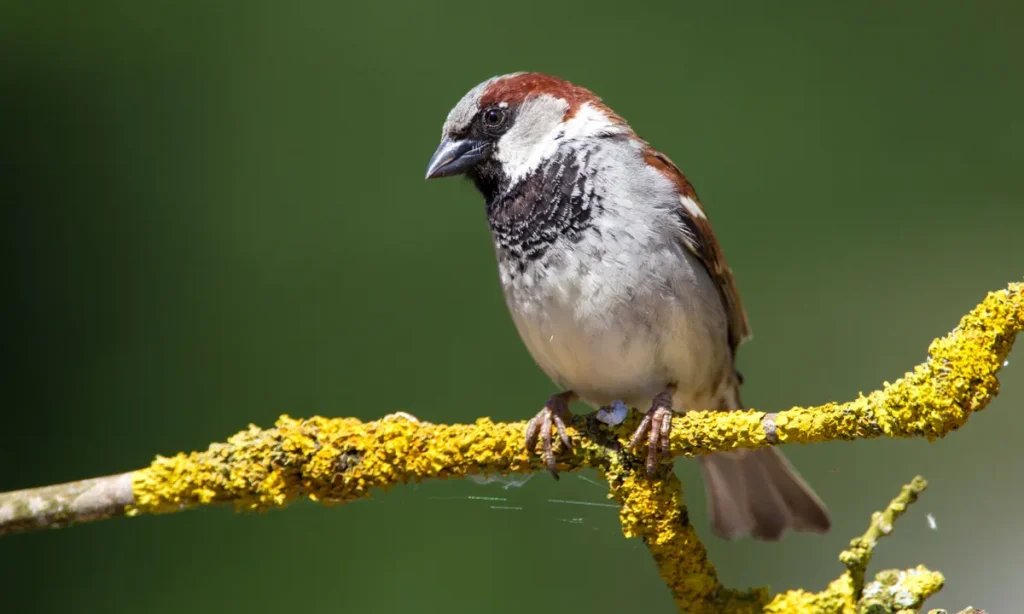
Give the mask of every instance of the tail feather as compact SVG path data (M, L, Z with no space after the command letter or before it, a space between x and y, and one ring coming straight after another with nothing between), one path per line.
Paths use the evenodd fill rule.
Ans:
M778 540L787 529L824 533L830 528L830 519L822 502L777 449L769 448L754 451L744 450L717 453L700 459L708 497L708 505L714 532L725 540L749 535L764 540Z

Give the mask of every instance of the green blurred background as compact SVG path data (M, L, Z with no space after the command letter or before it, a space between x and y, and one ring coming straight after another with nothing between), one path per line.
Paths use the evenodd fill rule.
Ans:
M515 335L501 298L481 201L467 182L422 180L446 113L470 86L491 75L517 70L549 71L591 88L685 170L699 191L737 276L756 336L740 353L747 403L765 409L849 399L922 361L930 339L947 331L988 292L1022 277L1024 94L1020 2L987 2L587 3L93 2L4 2L0 12L0 189L5 285L1 325L4 353L0 491L133 469L157 454L199 448L254 423L268 425L282 412L375 418L400 408L432 421L513 420L530 417L552 390ZM537 476L519 489L457 481L402 487L373 500L330 510L305 502L283 512L242 516L225 509L107 523L0 539L0 609L11 612L179 612L378 611L383 612L672 611L671 601L641 543L621 537L614 508L551 503L549 499L603 503L603 489L578 478ZM947 573L947 588L929 605L1016 610L1022 564L1024 365L1010 364L999 400L946 440L837 443L787 450L834 513L834 531L826 537L792 536L778 544L706 542L727 584L818 589L842 570L835 555L916 472L928 476L932 488L878 551L873 569L923 563ZM710 535L695 462L678 462L699 532ZM505 497L498 504L467 497Z

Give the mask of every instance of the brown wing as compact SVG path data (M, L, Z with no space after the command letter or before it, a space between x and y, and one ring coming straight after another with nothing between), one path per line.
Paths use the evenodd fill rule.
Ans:
M684 240L686 247L702 261L715 283L728 314L730 344L733 350L750 336L750 329L734 279L709 221L706 216L693 188L683 174L667 156L656 151L648 146L644 155L645 161L664 175L677 186L680 196L681 217L688 235Z

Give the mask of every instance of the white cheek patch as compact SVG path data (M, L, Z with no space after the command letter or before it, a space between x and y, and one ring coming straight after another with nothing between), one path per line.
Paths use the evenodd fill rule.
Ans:
M501 164L510 181L514 184L534 171L545 161L555 155L560 145L566 142L590 137L624 132L626 127L612 122L604 112L589 103L582 105L568 122L562 122L569 105L565 100L545 94L528 100L520 108L514 126L498 141L495 157Z
M508 132L499 139L495 153L495 157L502 165L504 171L513 184L517 182L538 167L540 163L554 154L558 146L559 134L562 128L562 119L569 106L565 101L549 95L541 95L525 102L521 105L513 126Z

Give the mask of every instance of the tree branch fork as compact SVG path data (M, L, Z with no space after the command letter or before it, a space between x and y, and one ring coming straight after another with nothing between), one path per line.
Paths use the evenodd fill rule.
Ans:
M462 425L431 424L400 412L369 423L352 418L293 418L283 415L271 429L252 426L205 450L156 458L148 467L123 474L0 494L0 535L114 517L175 512L200 506L229 503L241 510L267 510L304 498L327 504L342 504L403 483L495 473L530 473L547 469L521 445L526 422L494 422L486 418ZM931 342L928 359L898 379L852 401L767 413L755 410L690 412L672 419L671 456L692 456L739 448L885 437L924 437L932 441L958 429L999 392L997 377L1024 322L1024 283L1014 283L989 295L950 333ZM876 523L841 556L848 570L821 593L790 591L773 597L764 589L735 591L722 587L701 543L689 524L680 486L667 463L651 478L646 477L643 460L628 450L628 438L640 418L634 410L623 424L610 428L591 414L575 416L569 431L574 449L558 451L557 468L563 472L595 467L609 480L610 496L618 501L625 536L643 538L682 612L912 612L943 583L941 575L921 567L901 572L883 572L872 582L864 582L864 569L880 534ZM915 480L879 515L888 526L924 488L924 480ZM866 610L870 598L882 604Z

